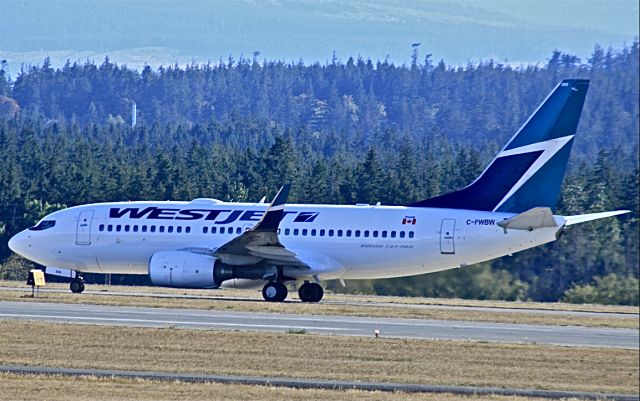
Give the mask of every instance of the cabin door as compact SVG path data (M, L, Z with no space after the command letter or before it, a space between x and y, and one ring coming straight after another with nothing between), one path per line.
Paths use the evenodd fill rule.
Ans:
M81 245L91 245L91 231L92 219L94 211L90 210L88 211L82 211L78 217L76 235L76 244Z
M455 254L455 219L443 219L441 224L440 237L440 244L441 254Z

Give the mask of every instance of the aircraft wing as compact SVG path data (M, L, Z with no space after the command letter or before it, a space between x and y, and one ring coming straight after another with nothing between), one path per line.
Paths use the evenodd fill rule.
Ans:
M278 192L267 210L259 222L252 228L213 251L212 255L226 263L237 265L252 264L263 260L278 265L284 265L304 267L308 267L306 263L300 260L294 252L285 248L280 242L278 236L278 228L284 212L284 207L290 191L290 184L285 184Z

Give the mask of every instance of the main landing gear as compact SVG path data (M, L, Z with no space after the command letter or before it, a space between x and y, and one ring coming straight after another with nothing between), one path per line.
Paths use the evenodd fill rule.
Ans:
M263 288L262 293L264 300L268 302L281 302L285 300L288 294L288 291L286 287L282 282L274 281L270 281L265 284Z
M264 300L268 302L283 302L286 298L288 294L288 291L286 287L282 282L276 281L270 281L265 284L263 288L262 293ZM323 297L324 292L322 287L316 283L305 282L305 283L301 285L298 291L299 298L302 302L315 303L319 302Z
M70 289L72 293L82 293L85 289L85 284L83 278L81 276L74 278L70 283Z
M319 284L315 283L306 282L301 285L298 291L298 295L302 302L310 302L314 303L319 302L322 298L324 293L323 289Z

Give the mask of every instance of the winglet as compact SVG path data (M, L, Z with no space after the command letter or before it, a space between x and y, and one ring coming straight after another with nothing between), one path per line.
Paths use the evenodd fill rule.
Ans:
M274 198L271 204L260 221L256 225L253 229L253 231L268 232L276 232L282 219L284 211L284 206L288 198L291 186L291 184L284 184Z

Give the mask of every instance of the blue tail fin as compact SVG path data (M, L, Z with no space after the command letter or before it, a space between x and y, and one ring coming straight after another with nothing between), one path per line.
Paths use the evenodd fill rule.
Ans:
M560 190L571 148L589 84L589 80L569 79L561 82L530 117L504 148L478 178L468 186L458 191L424 200L408 205L412 207L431 207L521 213L534 207L549 207L554 209Z

